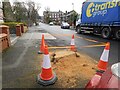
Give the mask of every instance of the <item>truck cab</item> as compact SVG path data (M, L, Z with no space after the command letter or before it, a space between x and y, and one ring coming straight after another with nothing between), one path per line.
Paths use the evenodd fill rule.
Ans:
M78 15L76 21L76 29L75 29L77 33L80 33L80 29L81 19L81 15Z

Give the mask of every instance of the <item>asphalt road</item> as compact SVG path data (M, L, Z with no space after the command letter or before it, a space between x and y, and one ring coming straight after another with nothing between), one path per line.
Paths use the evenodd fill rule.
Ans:
M2 57L2 84L3 88L39 88L43 87L41 86L36 83L36 78L34 77L39 74L41 69L40 62L42 58L37 54L38 50L39 50L39 46L41 38L41 36L44 32L45 37L45 41L48 45L49 46L57 46L55 47L64 46L69 46L71 41L72 34L76 35L75 36L75 41L78 51L82 52L88 55L98 61L102 53L104 48L103 46L97 47L90 47L85 48L84 46L97 45L105 43L109 41L111 44L109 60L109 63L112 64L116 62L118 62L118 54L119 54L118 50L119 50L118 46L118 41L114 40L107 40L103 39L98 36L90 35L85 35L75 34L77 33L73 30L67 29L61 29L60 26L48 26L50 25L40 23L40 24L41 25L37 26L30 27L28 32L23 34L22 37L20 37L16 43L8 49L3 52Z
M100 45L107 42L110 42L110 48L109 61L109 65L111 65L119 61L120 49L120 42L117 40L113 39L107 40L109 39L104 39L97 35L87 34L78 34L74 31L76 30L66 29L61 29L60 26L54 26L56 25L51 26L46 24L40 23L38 28L40 27L51 34L57 38L59 38L61 40L66 40L64 41L68 43L68 45L70 45L70 41L72 36L72 34L74 34L76 38L75 37L75 42L78 49L78 51L80 51L84 53L89 55L91 57L98 61L99 61L99 60L104 48L105 47ZM96 45L99 47L91 46L91 47L88 45ZM89 46L87 47L85 49L85 46Z

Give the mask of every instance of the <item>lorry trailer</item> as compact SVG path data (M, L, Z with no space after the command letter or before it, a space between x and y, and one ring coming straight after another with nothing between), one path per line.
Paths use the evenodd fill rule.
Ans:
M82 7L82 11L81 16L78 20L78 22L76 26L76 32L79 33L90 32L88 33L98 34L102 36L104 38L108 38L115 37L116 39L120 39L120 1L114 0L115 1L111 0L87 0L87 1L83 3Z

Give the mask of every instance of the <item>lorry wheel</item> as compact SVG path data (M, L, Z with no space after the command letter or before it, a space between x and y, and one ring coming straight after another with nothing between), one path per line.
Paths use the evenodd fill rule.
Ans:
M120 30L116 30L115 34L114 34L116 39L120 39Z
M80 26L77 26L76 29L77 33L80 34L81 34Z
M106 27L102 29L101 36L106 39L110 38L111 34L111 28L110 27Z

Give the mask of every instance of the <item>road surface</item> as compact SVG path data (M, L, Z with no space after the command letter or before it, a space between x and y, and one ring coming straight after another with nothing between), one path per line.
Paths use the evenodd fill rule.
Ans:
M118 46L118 41L114 40L107 40L103 39L98 36L89 35L85 35L75 34L77 33L73 30L67 29L61 29L60 26L50 26L46 24L40 23L39 26L34 26L30 27L28 32L23 34L18 40L15 44L5 51L3 52L2 59L2 82L3 88L19 88L23 87L28 88L39 88L43 87L37 84L36 83L35 78L32 77L34 77L40 73L39 68L41 68L41 66L39 66L39 61L38 57L39 55L37 53L39 49L39 44L41 39L41 35L44 34L45 36L45 41L48 45L49 46L54 46L58 47L63 46L69 46L70 44L71 38L73 33L75 36L75 41L78 51L79 51L88 55L97 61L98 61L103 51L104 47L105 46L100 46L107 42L110 42L111 44L109 60L109 63L112 64L116 62L118 62L118 54L119 54L118 50L119 50ZM100 47L93 47L93 45L96 45ZM92 45L92 47L89 46ZM25 79L28 78L27 80Z
M104 47L104 46L101 45L107 42L110 42L111 45L110 48L109 63L110 65L115 63L119 61L120 47L120 42L118 42L118 41L114 39L112 40L102 39L100 36L87 34L81 35L83 34L77 34L74 30L66 29L61 29L60 26L48 26L50 25L40 23L40 25L38 28L39 30L39 27L40 27L54 36L57 38L59 38L61 40L66 40L64 41L70 44L70 42L72 34L74 34L76 36L75 41L77 47L79 51L83 51L83 53L85 53L89 55L91 57L97 60L98 62L99 60L99 59L103 51ZM91 47L88 45L96 45L100 47L91 46ZM86 49L85 47L86 45Z

